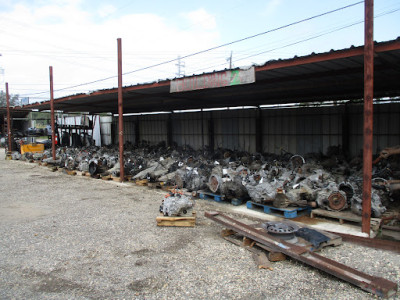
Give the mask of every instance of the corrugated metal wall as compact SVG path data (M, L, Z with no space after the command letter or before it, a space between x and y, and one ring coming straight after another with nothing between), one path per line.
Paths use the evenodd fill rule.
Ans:
M135 124L138 123L139 131L140 141L146 141L152 144L156 144L163 141L167 141L167 124L168 114L161 114L157 115L130 116L124 117L124 141L134 144L136 140L136 131ZM114 117L113 123L114 131L114 136L118 136L118 118ZM118 139L113 139L116 141Z
M208 119L211 113L196 113L190 112L192 113L185 113L173 114L172 119L172 137L174 142L179 146L189 145L195 149L199 149L203 147L209 145L208 124Z
M112 143L112 117L110 116L101 116L100 119L100 124L101 140L101 144L104 145L111 145Z
M140 116L139 121L139 132L141 141L147 141L152 144L156 144L163 141L167 142L167 121L170 114L162 114L160 115L152 115Z
M304 154L312 152L326 152L329 146L342 146L348 143L349 154L353 156L361 153L363 144L363 105L351 105L347 106L312 107L277 109L261 109L261 146L263 152L275 153L279 154L283 151L300 154ZM139 128L140 140L155 144L168 139L168 121L171 117L172 135L172 140L180 146L188 145L196 149L209 145L209 120L213 118L214 128L214 147L228 148L234 150L242 150L252 153L256 152L256 125L257 109L248 109L244 110L230 110L206 112L182 113L124 117L124 135L125 141L135 142L135 123L138 122ZM383 148L400 144L400 104L374 105L374 153L379 152ZM118 125L114 117L114 135L118 133Z
M374 105L374 128L373 149L374 153L378 152L386 147L391 146L400 145L400 111L399 104L386 104L384 105ZM363 116L363 106L349 106L350 122L350 138L351 140L350 145L351 153L359 153L362 151L363 141L363 128L362 124Z
M344 111L344 107L317 107L315 108L272 109L266 110L262 110L263 126L262 133L263 151L271 153L280 153L285 151L293 153L303 154L313 152L325 152L330 145L342 145L342 111Z
M256 152L256 131L255 127L256 110L230 110L226 111L215 111L212 113L214 120L214 143L216 148L226 148L234 150L243 150L252 153Z

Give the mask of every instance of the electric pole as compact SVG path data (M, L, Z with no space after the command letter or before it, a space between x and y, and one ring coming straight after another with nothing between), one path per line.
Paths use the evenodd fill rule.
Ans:
M227 62L229 62L229 69L232 69L232 50L229 58L228 56L227 60L226 58Z
M179 56L178 56L178 60L177 64L174 64L177 66L178 70L176 74L177 77L181 77L185 76L185 74L184 70L181 70L185 67L185 63L181 61L181 57Z

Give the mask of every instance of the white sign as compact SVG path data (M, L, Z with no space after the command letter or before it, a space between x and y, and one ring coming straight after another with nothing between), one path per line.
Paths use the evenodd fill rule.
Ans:
M214 88L246 84L255 83L255 67L250 68L246 70L239 69L225 71L223 72L218 72L196 76L172 80L170 86L170 93L178 92L182 92L196 90Z

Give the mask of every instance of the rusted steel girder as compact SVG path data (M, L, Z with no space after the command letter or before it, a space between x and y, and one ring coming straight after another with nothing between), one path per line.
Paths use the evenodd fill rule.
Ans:
M117 38L118 50L118 105L119 127L119 152L120 174L120 182L124 182L124 142L123 133L124 135L123 126L123 104L122 81L122 55L121 38Z
M344 241L372 248L381 249L390 251L400 253L400 242L389 240L371 239L373 238L362 237L336 232L331 232L334 234L338 235L343 238L341 239Z
M10 104L10 100L8 87L8 83L5 83L6 93L7 111L7 125L8 143L8 152L11 153L12 149L11 134L12 130L11 127L11 123Z
M362 232L370 234L371 208L371 197L372 175L372 159L373 137L373 72L374 72L373 68L374 60L373 56L374 52L373 31L373 0L365 0L365 34L364 57L364 125L363 134L364 138L363 145L363 191L362 214Z
M51 114L51 118L52 138L52 156L53 160L56 160L55 141L55 127L54 108L54 99L53 80L53 70L52 66L49 67L50 81L50 102Z
M397 284L386 279L369 275L345 265L317 254L301 246L291 244L245 224L229 217L218 212L205 212L205 216L226 227L244 236L249 238L274 250L280 252L297 260L321 270L357 286L364 290L382 297L386 297L394 295L397 290Z

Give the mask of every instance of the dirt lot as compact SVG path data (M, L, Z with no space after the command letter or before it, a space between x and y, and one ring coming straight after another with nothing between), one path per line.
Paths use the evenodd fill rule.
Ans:
M196 208L198 217L196 228L157 227L155 220L161 200L166 193L159 190L153 190L128 183L121 184L55 172L36 164L4 160L4 148L0 151L0 299L207 299L372 299L376 297L336 278L291 260L274 263L272 271L257 268L250 253L220 238L221 227L203 216L205 211L216 210L231 211L231 205L197 199ZM322 254L372 275L381 276L400 284L400 255L389 252L366 248L349 244L323 249Z

